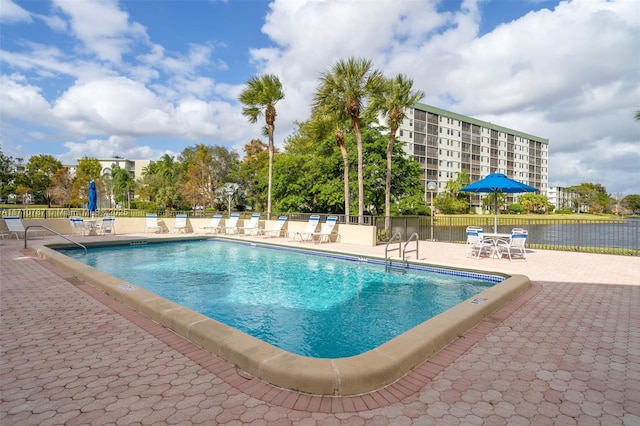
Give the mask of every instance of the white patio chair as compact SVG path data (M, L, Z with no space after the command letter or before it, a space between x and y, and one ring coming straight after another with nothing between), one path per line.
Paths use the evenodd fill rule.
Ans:
M26 232L28 233L27 237L31 236L43 238L44 236L44 231L37 229L30 229L29 231L25 231L24 225L22 223L21 219L17 216L5 216L3 218L8 230L9 238L10 240L12 235L16 235L16 239L24 238Z
M506 253L509 257L510 262L514 260L514 258L519 258L528 261L527 254L525 246L526 240L528 236L528 232L523 230L523 231L512 232L510 240L499 239L496 243L496 248L501 258Z
M338 235L334 233L335 226L337 222L338 218L337 216L329 216L326 221L322 224L320 232L315 232L311 234L311 239L318 243L326 242L330 242L333 235Z
M181 231L185 233L187 232L187 215L185 214L177 214L175 220L173 228L173 233L179 232Z
M316 230L320 220L320 215L311 215L305 228L304 231L295 232L293 236L291 241L295 241L298 236L301 242L304 241L309 241L312 237Z
M154 232L164 233L163 232L163 228L159 222L157 214L147 214L145 220L145 233L149 233L149 230L154 230Z
M245 235L257 235L261 232L259 226L260 214L255 212L251 217L246 226L238 227L237 230L238 233L242 232Z
M240 215L239 213L234 213L230 215L229 219L225 221L224 232L224 233L229 234L237 234L239 230L237 223L239 219Z
M115 217L104 217L97 225L97 230L100 235L107 235L105 234L115 235Z
M69 235L86 235L88 230L86 226L85 225L83 218L78 216L72 216L68 219L70 220L71 230L71 234Z
M267 229L261 230L260 234L264 237L262 238L280 237L284 229L284 226L287 220L287 216L280 216L276 222L276 223L272 229Z
M220 223L222 219L222 215L218 214L214 214L210 222L207 226L200 227L203 233L218 233L220 232L222 227Z
M468 227L466 232L467 240L466 257L473 256L479 259L482 253L487 253L491 256L494 252L494 246L493 242L485 240L483 236L483 232L482 228L472 227Z

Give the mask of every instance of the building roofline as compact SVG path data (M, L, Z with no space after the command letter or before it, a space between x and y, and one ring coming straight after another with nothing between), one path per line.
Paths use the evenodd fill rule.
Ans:
M548 139L533 135L523 132L508 128L488 122L436 107L418 102L414 104L414 108L449 117L462 121L477 125L494 130L511 134L515 136L523 137L531 140L543 143L548 145L549 141Z

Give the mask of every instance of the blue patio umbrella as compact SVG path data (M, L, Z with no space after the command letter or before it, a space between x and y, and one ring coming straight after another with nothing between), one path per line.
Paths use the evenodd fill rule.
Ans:
M494 233L497 233L497 216L498 212L497 205L497 193L507 193L511 194L515 193L532 192L539 191L536 188L507 177L506 175L499 173L490 174L482 179L466 186L460 189L464 192L483 193L494 193Z
M87 208L90 213L94 213L97 209L97 194L95 182L96 181L92 180L89 185L88 188L89 189L88 196L88 203Z

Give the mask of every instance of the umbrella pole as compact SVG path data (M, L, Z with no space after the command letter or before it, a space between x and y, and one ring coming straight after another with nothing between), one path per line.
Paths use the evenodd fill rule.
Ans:
M496 192L494 192L494 233L498 234L497 233L498 213L498 203L497 199L498 193Z

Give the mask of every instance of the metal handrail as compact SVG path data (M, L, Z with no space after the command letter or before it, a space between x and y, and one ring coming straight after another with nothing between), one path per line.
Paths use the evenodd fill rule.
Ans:
M406 254L409 253L415 252L416 254L416 260L418 259L419 253L418 255L419 241L419 236L418 234L414 232L405 243L403 248L402 255L403 262L406 268L406 264L407 266ZM411 241L415 241L416 242L416 246L414 250L407 250L407 246Z
M396 231L391 238L390 238L385 247L385 269L387 269L390 265L391 267L391 261L388 256L388 252L398 251L400 256L402 252L402 235L400 231ZM389 249L389 245L397 238L395 237L399 237L398 247L396 248ZM387 265L387 261L389 261L389 266Z
M25 228L24 237L24 247L26 250L27 246L27 238L28 230L31 228L43 228L69 241L79 246L84 249L85 254L87 254L87 249L85 246L78 242L61 234L56 231L49 228L43 225L30 225Z

